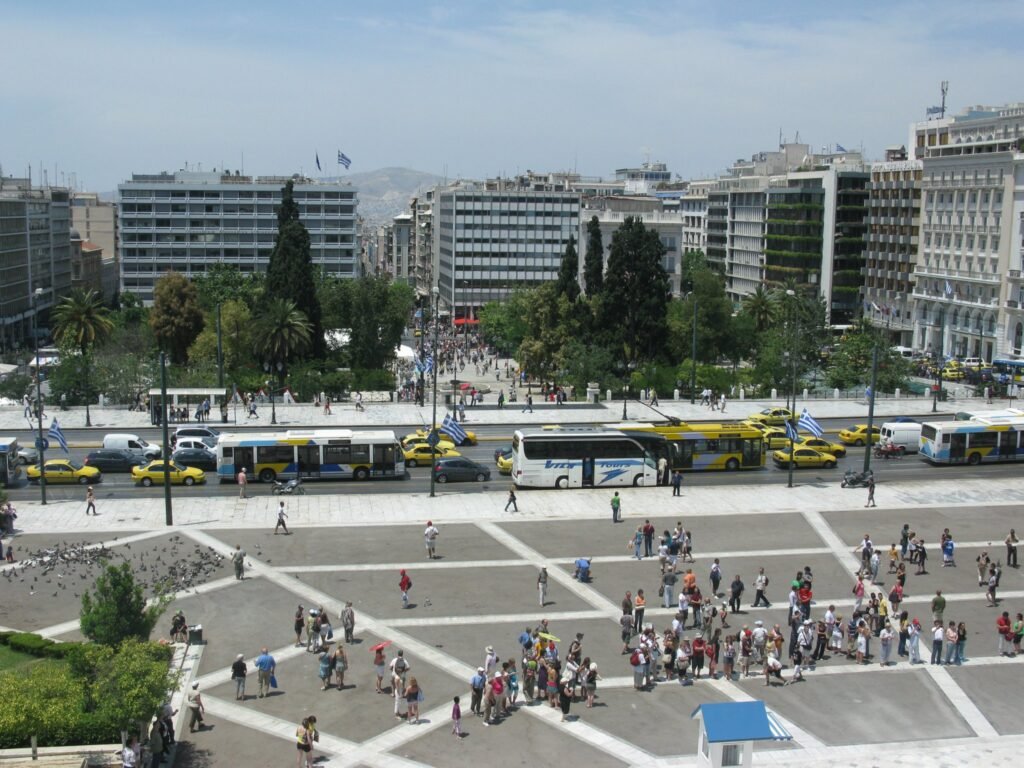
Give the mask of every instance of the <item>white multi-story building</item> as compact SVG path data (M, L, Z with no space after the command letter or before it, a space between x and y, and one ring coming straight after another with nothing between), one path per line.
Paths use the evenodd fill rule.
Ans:
M1024 212L1024 102L998 107L972 107L953 117L913 124L910 129L911 145L922 160L922 197L920 243L913 274L914 322L914 347L925 352L957 357L1021 357L1024 353L1024 243L1021 238Z
M310 236L312 264L332 276L352 278L360 274L357 226L357 190L344 183L323 183L300 177L251 177L233 173L181 171L171 174L137 174L118 187L118 217L120 237L120 289L138 294L147 303L152 301L153 286L163 273L172 269L189 276L203 273L210 265L220 263L235 265L243 273L265 272L278 229L276 213L286 181L294 181L294 198Z
M706 253L707 245L707 225L708 193L714 186L717 180L694 180L689 182L685 193L680 200L680 208L683 219L681 253L698 250Z

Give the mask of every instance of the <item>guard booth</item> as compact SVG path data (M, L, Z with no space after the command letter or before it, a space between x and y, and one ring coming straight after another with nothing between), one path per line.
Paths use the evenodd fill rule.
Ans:
M167 388L167 406L164 405L160 388L153 388L148 391L149 408L152 424L158 426L162 424L167 408L185 409L185 419L180 420L172 416L169 423L183 424L195 421L195 407L209 398L211 405L209 423L223 422L221 404L225 402L229 393L224 389L190 388Z
M750 767L752 763L753 746L756 741L787 741L793 738L773 715L767 712L764 701L751 701L712 703L704 703L692 712L691 719L699 719L699 733L697 763L698 768Z

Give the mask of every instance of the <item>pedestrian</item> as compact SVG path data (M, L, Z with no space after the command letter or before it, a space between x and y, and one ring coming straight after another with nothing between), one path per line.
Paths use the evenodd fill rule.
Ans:
M571 704L574 697L574 687L571 678L569 679L563 679L558 686L559 692L559 705L562 713L561 722L565 722L568 720Z
M503 409L505 401L505 395L504 390L500 390L497 401L499 410Z
M245 701L245 686L247 670L243 654L239 653L232 665L231 670L231 679L235 682L236 688L236 700Z
M673 496L681 496L681 487L683 478L681 470L676 470L674 473L672 478Z
M673 603L673 594L674 588L678 580L675 570L670 567L662 574L662 582L659 591L664 599L664 607L667 609L671 607Z
M763 601L765 608L770 608L771 604L766 597L765 592L769 583L769 579L766 575L763 567L760 567L754 584L755 588L755 600L752 607L759 607Z
M296 647L301 647L302 645L301 637L305 624L304 605L299 604L293 620L293 627L296 637Z
M279 528L283 528L285 535L289 535L289 532L287 528L286 521L287 515L285 511L285 502L280 499L277 515L277 522L275 526L274 535L277 535Z
M405 569L401 569L400 572L400 579L399 586L403 608L409 608L409 601L408 592L412 585L412 582Z
M539 597L539 601L540 607L544 607L546 604L547 589L548 581L548 575L546 567L542 567L538 575L537 582Z
M864 507L875 507L876 505L874 496L875 492L875 483L874 476L870 475L868 479L868 485L867 483L868 493L867 502Z
M313 764L312 756L313 742L313 730L310 723L310 718L308 717L303 719L300 725L296 730L297 764L297 768L302 768L304 762L307 768L312 768Z
M945 633L946 646L945 659L944 661L945 665L950 665L954 662L956 654L956 649L959 636L955 621L950 621Z
M1018 612L1015 617L1014 621L1011 628L1013 648L1012 653L1015 655L1021 653L1021 642L1024 637L1024 614Z
M331 669L337 677L337 687L339 691L343 690L345 686L344 676L347 670L348 664L347 654L343 643L340 642L336 644L333 654L331 656Z
M718 596L719 592L719 587L722 579L722 575L719 558L715 558L710 568L709 578L712 586L712 597Z
M383 647L379 645L373 648L374 656L373 665L376 677L375 689L377 694L384 694L383 681L386 669L386 660Z
M246 556L245 551L241 549L240 545L236 543L236 548L230 557L233 564L236 581L244 579L244 560Z
M470 683L471 687L471 713L482 717L482 708L481 708L484 690L487 681L486 679L484 667L478 667L475 675L471 677Z
M325 397L324 402L323 411L323 415L332 415L331 408L331 401L329 397Z
M620 515L621 507L621 498L619 495L618 491L615 491L610 503L612 514L612 519L613 523L618 523L621 519Z
M890 663L892 648L892 642L895 635L890 622L886 621L879 634L881 650L881 655L880 666L887 667Z
M141 747L138 742L138 738L133 734L120 752L122 768L136 768L140 765L141 753Z
M163 761L165 741L161 726L161 722L160 718L154 718L148 737L148 747L150 751L150 768L159 768Z
M326 691L329 687L332 674L331 667L331 656L325 647L321 646L321 651L318 660L318 675L321 682L321 691Z
M86 494L86 515L93 514L95 517L97 514L95 504L95 498L93 486L88 486Z
M254 661L254 666L257 670L258 688L258 698L263 698L268 695L273 687L271 683L276 667L276 662L273 656L269 654L268 649L263 646L260 656Z
M719 412L724 413L726 409L726 401L727 403L726 394L722 392L719 399Z
M633 628L633 618L632 613L623 612L620 617L619 621L620 625L620 637L622 641L622 647L621 654L624 655L628 654L630 650L630 644Z
M424 533L424 539L426 551L428 559L437 559L436 552L436 540L439 535L439 531L437 527L433 525L432 521L428 520Z
M454 696L451 717L453 723L452 734L458 738L462 738L461 721L461 717L460 696Z
M648 518L643 526L644 544L644 557L653 557L653 540L656 529L655 528Z
M525 401L525 404L521 412L525 413L526 412L533 413L533 401L532 394L528 394Z
M644 539L643 526L638 525L636 530L631 538L627 542L627 547L633 547L634 556L638 561L643 559L641 553Z
M204 706L199 691L199 682L193 682L191 691L187 694L187 703L189 711L189 731L194 733L197 728L202 731Z
M999 581L999 578L995 563L990 568L987 583L986 599L988 606L996 606L998 602L996 594Z
M515 492L514 486L509 488L507 503L504 508L504 511L508 511L509 506L512 506L514 512L518 512L517 502Z
M735 614L739 612L741 607L741 596L745 589L745 586L739 574L737 574L730 586L729 611Z
M909 653L910 661L912 665L921 663L919 642L922 629L919 619L915 617L908 626L908 636L907 649Z
M237 483L239 487L239 499L247 499L246 492L247 481L246 468L243 466L237 475Z
M390 664L392 694L394 702L394 715L396 719L400 719L404 716L401 710L401 703L406 701L405 681L409 668L409 664L404 658L404 652L400 649L395 657Z
M902 560L906 559L911 537L910 536L909 523L904 523L900 533L900 559Z
M932 630L932 642L931 665L942 665L942 660L943 643L945 632L941 620L934 620Z
M667 485L669 476L668 463L667 459L663 456L658 459L657 466L657 485Z
M351 645L354 641L354 634L355 616L352 601L346 601L345 605L340 615L340 619L344 630L345 642Z
M1007 567L1018 568L1018 553L1017 546L1019 541L1015 533L1015 530L1011 528L1005 540L1007 555Z
M643 629L643 622L646 605L646 600L644 591L641 587L637 592L634 602L634 631L639 634Z

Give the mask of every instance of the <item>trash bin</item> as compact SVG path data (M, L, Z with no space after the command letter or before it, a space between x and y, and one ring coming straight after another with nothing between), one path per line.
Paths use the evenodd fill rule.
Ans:
M190 645L203 644L203 630L202 625L195 625L189 628L188 641Z

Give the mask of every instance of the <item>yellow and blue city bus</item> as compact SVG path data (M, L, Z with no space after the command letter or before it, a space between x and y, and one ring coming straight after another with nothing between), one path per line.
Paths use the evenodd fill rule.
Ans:
M967 421L923 423L921 433L919 454L921 458L934 464L961 464L1000 463L1024 460L1024 440L1020 437L1024 431L1024 416L976 416Z
M222 433L216 445L218 478L223 482L233 481L244 466L247 475L264 482L296 479L341 479L406 478L403 451L394 431L356 431L345 429L322 429L318 430L293 430L271 433Z
M21 468L19 456L19 446L16 438L0 438L0 484L5 487L18 480L21 474Z
M761 431L745 423L687 423L683 422L637 423L624 422L617 424L605 424L607 428L620 430L637 439L642 439L643 433L657 435L664 439L664 444L655 443L646 447L659 459L664 454L672 471L738 470L763 468L765 464L765 455Z

